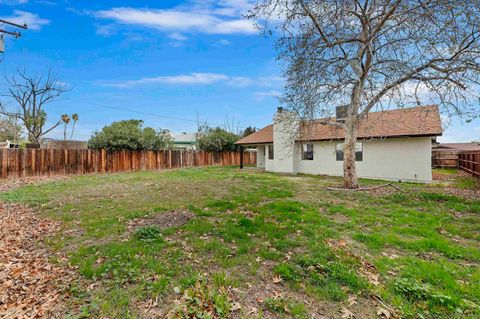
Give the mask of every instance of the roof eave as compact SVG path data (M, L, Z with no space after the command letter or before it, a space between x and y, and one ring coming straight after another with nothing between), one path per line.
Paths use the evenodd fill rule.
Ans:
M242 142L238 141L233 144L235 145L260 145L271 144L274 142L272 141L255 142Z
M377 139L398 138L405 138L426 137L434 137L441 136L444 134L442 133L431 133L427 134L414 134L398 135L380 136L376 136L358 137L357 140L373 139ZM299 139L295 141L297 142L314 141L326 141L343 140L346 138L342 137L335 137L333 138L324 138L318 139L320 138L310 139Z

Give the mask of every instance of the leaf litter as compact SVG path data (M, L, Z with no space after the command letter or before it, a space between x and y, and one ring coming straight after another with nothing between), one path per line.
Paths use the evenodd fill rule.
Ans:
M68 266L62 266L67 264L65 256L58 254L54 254L45 247L44 240L56 233L60 228L60 223L41 218L30 208L17 204L0 203L0 318L35 318L54 317L60 308L67 295L64 291L74 276L74 270ZM55 259L60 262L53 262Z

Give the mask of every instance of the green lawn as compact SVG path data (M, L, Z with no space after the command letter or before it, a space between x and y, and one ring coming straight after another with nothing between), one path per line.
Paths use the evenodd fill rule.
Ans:
M347 316L349 310L359 318L376 318L381 311L395 312L396 317L413 318L480 318L480 202L447 194L441 187L452 187L451 183L435 185L397 184L405 190L401 193L389 188L369 193L328 191L325 187L341 185L339 178L312 176L283 176L261 172L241 171L235 168L205 168L162 172L147 172L94 176L83 176L39 186L26 186L0 195L1 200L25 203L37 207L43 215L64 222L63 231L48 242L53 249L66 251L72 264L78 267L79 279L64 291L70 295L66 317L74 318L164 318L169 311L172 318L201 318L201 311L214 313L217 318L311 318ZM172 211L191 211L195 216L180 226L164 228L154 225L127 227L135 219L155 216ZM472 179L462 177L454 187L469 189L479 185ZM371 186L382 181L361 181Z

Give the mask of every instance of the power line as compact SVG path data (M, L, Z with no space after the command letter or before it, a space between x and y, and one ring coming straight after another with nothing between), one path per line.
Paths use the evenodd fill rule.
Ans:
M133 113L150 116L160 118L181 121L190 122L199 124L200 123L206 123L210 125L217 126L224 126L227 124L222 122L222 124L196 120L177 117L172 116L164 115L142 111L138 111L130 108L127 108L98 103L92 102L81 101L70 98L66 98L69 100L75 101L79 103L89 104L91 105L109 109L117 110L126 112ZM237 127L241 129L245 129L247 127L241 126Z
M5 44L4 35L9 35L14 37L17 38L21 37L21 33L16 31L9 31L4 29L0 29L0 53L4 53L5 49ZM28 28L26 23L23 25L17 24L6 20L0 19L0 26L2 26L6 24L18 28L24 29L26 30Z

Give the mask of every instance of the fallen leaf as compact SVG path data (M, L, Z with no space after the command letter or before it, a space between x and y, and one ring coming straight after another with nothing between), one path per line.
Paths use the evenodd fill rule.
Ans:
M247 313L248 315L255 314L258 312L257 308L253 307L249 307L249 311Z
M278 284L278 283L282 282L282 280L281 276L277 276L279 275L275 276L274 276L272 280L274 284Z
M377 315L381 317L382 318L389 319L391 318L391 314L390 311L384 308L378 307L377 310Z
M338 242L338 246L341 247L347 247L347 243L346 241L342 239L343 240L339 240Z
M350 306L357 305L357 297L355 295L351 295L348 297L348 301Z
M231 311L235 312L233 311L237 311L241 309L242 308L240 304L241 303L235 302L232 304Z
M343 309L342 307L341 314L341 318L344 319L354 319L355 317L355 316L351 311L344 307Z

